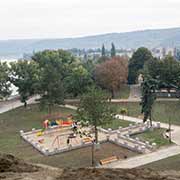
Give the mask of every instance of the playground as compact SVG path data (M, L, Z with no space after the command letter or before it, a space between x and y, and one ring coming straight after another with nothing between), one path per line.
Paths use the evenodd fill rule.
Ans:
M69 116L58 119L56 118L61 118L57 116L51 117L47 117L43 122L43 129L32 129L32 131L24 132L22 129L20 132L21 137L30 144L37 150L42 154L46 156L49 156L82 148L90 146L94 143L94 129L89 125L83 126L79 123L74 120L71 114ZM120 127L114 130L110 129L104 129L98 126L98 142L101 144L109 142L129 150L138 154L142 154L151 152L156 149L156 143L149 143L148 141L144 142L137 137L132 139L132 136L136 134L140 134L150 130L151 126L149 121L146 123L141 123L131 124L127 127ZM153 128L160 128L160 123L153 124ZM113 161L118 158L111 157L112 162ZM48 120L47 118L51 119L53 120ZM117 115L117 119L119 118ZM98 144L97 147L98 149Z

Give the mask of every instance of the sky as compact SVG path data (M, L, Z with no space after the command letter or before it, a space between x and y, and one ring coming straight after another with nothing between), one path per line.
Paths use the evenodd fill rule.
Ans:
M0 0L0 39L18 39L41 38L55 38L76 37L115 32L124 32L137 30L152 29L163 28L180 27L180 0Z

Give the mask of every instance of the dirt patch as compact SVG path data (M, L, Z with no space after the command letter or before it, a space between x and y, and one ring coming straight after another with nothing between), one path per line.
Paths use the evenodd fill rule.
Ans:
M35 172L39 170L39 167L38 167L28 164L21 160L16 158L12 155L8 154L0 154L0 172Z
M29 164L19 159L18 159L11 155L6 155L0 154L0 179L9 180L133 180L137 179L138 180L179 180L180 178L180 172L176 171L157 172L157 171L149 169L133 169L129 170L119 169L85 168L81 168L77 169L70 168L60 169L47 166L43 165L35 165Z
M177 175L165 173L167 174L165 174L150 170L151 169L134 169L130 170L114 169L94 169L83 168L79 169L64 169L61 176L56 179L57 180L101 180L135 180L133 179L140 180L178 180L180 177L180 173L176 174Z

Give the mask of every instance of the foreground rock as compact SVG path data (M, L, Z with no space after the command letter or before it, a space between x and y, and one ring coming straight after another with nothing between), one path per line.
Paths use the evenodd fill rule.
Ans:
M129 170L115 169L97 169L91 168L69 169L71 168L61 169L55 168L43 165L35 165L29 164L23 161L18 159L11 155L6 155L0 154L0 179L11 180L136 180L179 180L180 178L180 172L173 171L163 172L159 172L153 171L149 169L133 169Z

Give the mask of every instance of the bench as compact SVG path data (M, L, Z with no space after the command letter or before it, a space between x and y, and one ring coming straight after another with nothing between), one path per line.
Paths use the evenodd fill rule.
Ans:
M103 165L108 164L114 162L118 160L117 156L113 156L100 160L100 164Z
M87 138L83 138L83 142L86 143L92 142L92 139L88 137Z

